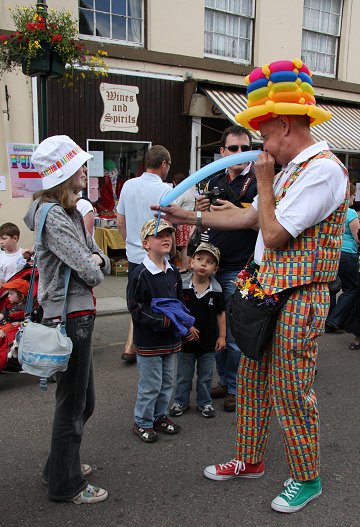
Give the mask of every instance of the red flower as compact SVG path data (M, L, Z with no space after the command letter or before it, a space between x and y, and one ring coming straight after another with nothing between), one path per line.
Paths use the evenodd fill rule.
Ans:
M8 39L8 36L6 35L1 35L0 37L0 41L4 41Z
M238 277L239 278L245 280L249 277L250 277L250 273L245 269L243 269L243 270L239 272Z
M57 34L53 36L52 39L52 43L59 42L63 41L62 40L62 36L59 34Z
M34 30L35 28L35 24L31 23L27 23L25 27L26 27L26 29Z

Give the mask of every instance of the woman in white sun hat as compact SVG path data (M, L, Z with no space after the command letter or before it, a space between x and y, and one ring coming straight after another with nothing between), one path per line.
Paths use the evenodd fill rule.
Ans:
M76 504L101 502L108 497L107 491L89 484L87 479L92 467L80 463L80 448L84 425L93 412L95 399L91 342L95 315L95 308L92 288L100 283L110 271L109 260L86 231L81 214L76 209L77 193L86 186L86 173L83 166L92 156L84 151L66 135L48 137L36 149L31 160L42 179L43 190L34 194L34 200L24 220L27 226L37 232L41 208L45 202L56 203L48 212L37 254L39 274L38 300L43 309L43 324L55 325L61 317L64 300L64 268L69 265L71 273L67 297L67 317L66 330L74 345L67 371L57 374L56 402L50 453L43 472L43 478L48 484L49 499L61 501L71 501Z

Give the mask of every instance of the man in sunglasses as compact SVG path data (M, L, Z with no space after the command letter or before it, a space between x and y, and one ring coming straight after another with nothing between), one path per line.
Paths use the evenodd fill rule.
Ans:
M234 292L236 275L242 270L253 253L257 236L257 232L252 229L233 231L210 229L207 231L209 242L220 248L221 257L216 278L221 285L225 299L227 315L229 311L232 296ZM250 205L257 193L256 180L252 162L229 167L226 172L211 178L207 186L207 195L213 195L220 191L219 198L229 201L239 207L246 207ZM211 394L213 399L224 398L224 410L228 412L236 412L236 395L237 391L236 380L240 356L240 350L231 334L228 315L227 317L227 328L226 347L223 351L216 353L216 362L219 379L219 385L213 388ZM223 132L220 143L220 153L223 157L251 150L251 134L246 128L239 126L230 126ZM196 211L206 211L215 200L203 195L197 198Z

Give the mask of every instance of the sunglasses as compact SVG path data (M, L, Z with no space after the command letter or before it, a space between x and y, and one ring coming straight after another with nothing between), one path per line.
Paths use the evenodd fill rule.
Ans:
M229 152L238 152L239 148L241 151L242 152L246 152L251 150L251 147L248 145L228 145L230 146L225 146L224 148L229 150Z

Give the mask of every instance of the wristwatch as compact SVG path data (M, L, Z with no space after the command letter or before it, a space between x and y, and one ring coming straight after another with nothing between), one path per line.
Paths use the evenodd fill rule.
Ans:
M202 224L202 212L200 211L196 211L196 226L201 226Z

